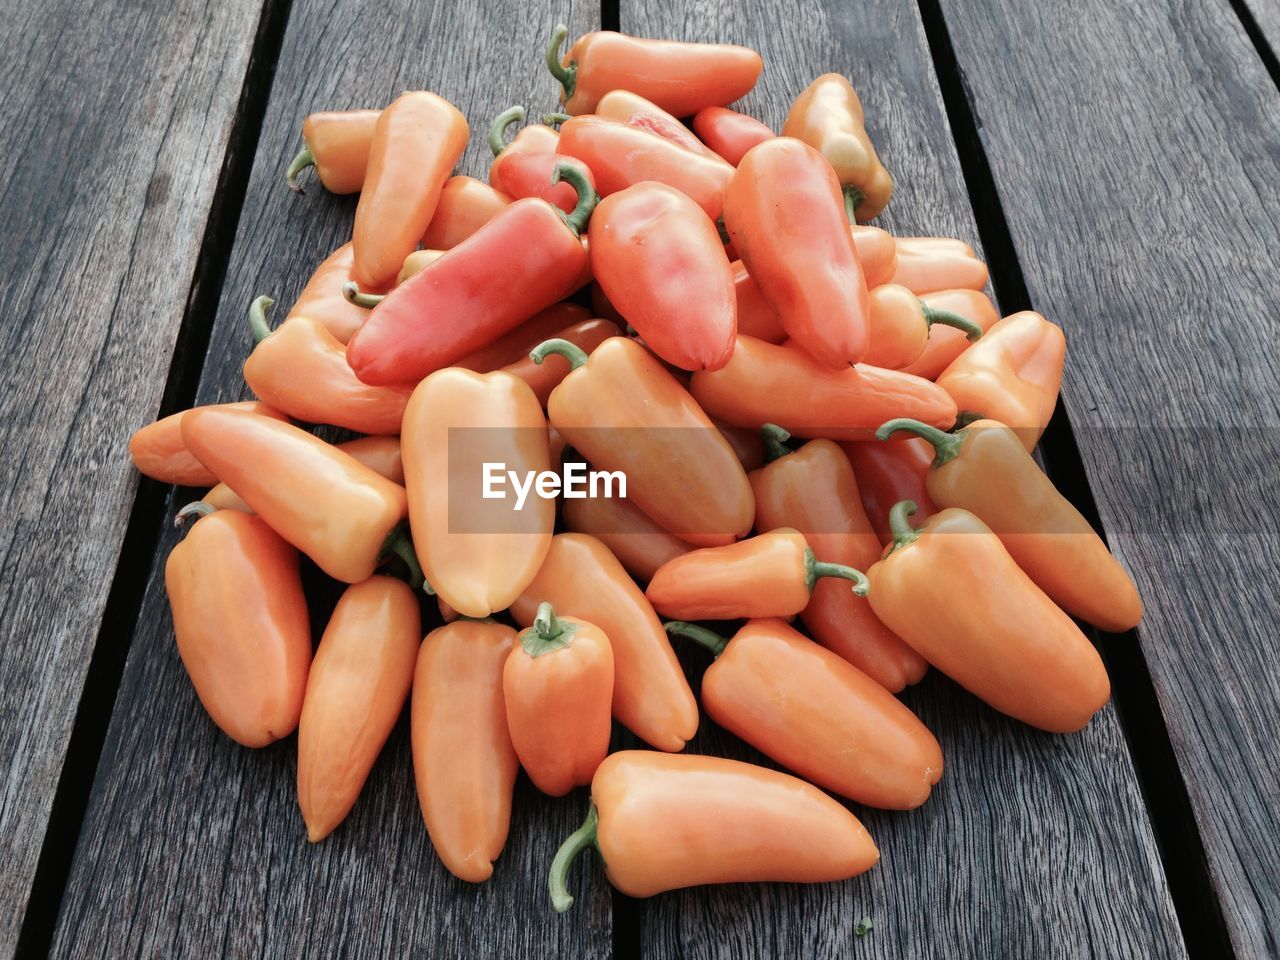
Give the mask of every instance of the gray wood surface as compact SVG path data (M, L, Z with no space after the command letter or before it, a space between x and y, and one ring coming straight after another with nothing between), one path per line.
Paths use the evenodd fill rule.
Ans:
M1114 5L1095 1L1064 7L976 0L942 0L942 8L972 96L987 154L1033 303L1065 327L1069 345L1064 398L1102 521L1118 556L1133 570L1148 606L1138 633L1206 849L1208 865L1238 958L1280 955L1280 750L1275 733L1280 713L1276 573L1280 529L1274 485L1280 446L1280 365L1274 347L1280 328L1275 250L1280 249L1280 94L1225 3Z
M295 738L255 753L238 748L214 728L202 712L176 653L160 570L174 535L166 533L153 570L76 856L54 947L58 956L601 956L611 950L610 891L598 869L580 871L581 898L567 918L551 913L545 891L545 872L557 843L578 824L585 810L585 792L551 801L521 782L510 840L490 882L479 888L452 879L434 857L418 810L403 719L349 820L319 847L308 845L295 800ZM294 3L198 397L203 402L242 397L241 364L250 344L243 313L252 296L267 291L285 305L297 294L313 266L348 237L355 200L329 197L306 176L306 197L293 196L283 185L283 168L298 147L300 120L311 110L382 104L410 86L431 88L452 99L472 122L473 140L464 171L483 177L489 159L483 136L492 115L516 101L541 113L556 106L556 89L540 57L551 27L563 16L578 31L597 24L595 7L530 7L515 0L477 4L362 3L343 0L335 4Z
M937 675L905 696L943 745L948 768L931 801L913 814L857 810L881 848L882 862L868 874L846 883L811 887L762 886L693 890L652 899L643 907L642 942L645 957L733 958L747 956L934 958L1183 956L1181 937L1116 712L1109 706L1083 733L1066 738L1041 734L998 716ZM622 2L621 28L647 35L726 40L756 45L765 56L765 76L744 107L778 129L791 99L818 73L845 72L862 98L873 138L898 184L883 225L898 233L961 236L977 245L977 236L915 3L888 0L849 6L796 0L748 8L725 2L701 2L692 16L684 5ZM707 723L694 749L750 757L754 753ZM874 932L858 939L853 928L863 914L873 917Z
M1277 58L1280 58L1280 0L1241 0L1242 5L1253 19L1260 37L1260 41L1267 49L1261 53L1267 61L1274 80L1280 84L1280 73L1277 73Z
M73 724L138 484L125 448L131 431L157 414L188 297L196 297L197 263L258 24L258 0L236 0L211 6L184 0L147 10L135 3L53 0L4 4L0 54L0 218L7 226L0 234L0 316L0 615L5 627L0 663L0 861L0 956L12 953L17 940Z

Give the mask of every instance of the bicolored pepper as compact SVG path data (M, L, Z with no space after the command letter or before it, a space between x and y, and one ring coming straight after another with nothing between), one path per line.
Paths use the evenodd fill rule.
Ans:
M298 173L313 165L320 181L327 191L337 195L356 193L363 187L371 144L380 110L351 110L312 113L305 118L302 126L303 148L292 160L286 172L286 184L297 193L305 192L297 182Z
M567 213L572 212L579 199L574 185L552 176L561 162L574 166L595 190L594 178L589 168L581 161L557 152L559 137L549 126L533 125L524 127L509 146L504 142L505 131L510 125L524 119L525 112L522 106L514 106L496 116L490 129L489 140L494 157L489 176L491 185L511 197L518 199L533 197L542 199Z
M594 115L626 123L651 132L695 153L713 156L718 156L706 146L675 117L651 101L628 90L620 89L611 91L601 98L594 111ZM569 119L568 115L554 115L560 123Z

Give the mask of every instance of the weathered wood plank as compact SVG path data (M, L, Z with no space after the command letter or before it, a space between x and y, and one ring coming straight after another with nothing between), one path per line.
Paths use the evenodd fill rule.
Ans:
M489 883L476 888L451 878L435 858L417 810L405 724L395 733L349 821L321 846L308 845L295 802L295 738L259 752L241 750L216 730L204 715L176 656L160 568L174 537L166 534L148 589L64 904L55 949L59 955L230 956L597 956L610 948L610 898L601 877L582 876L585 891L571 920L553 916L546 902L545 873L556 844L578 824L585 803L582 795L554 802L521 783L510 841ZM482 177L489 157L482 138L492 115L516 101L542 112L555 107L555 89L541 62L541 50L556 19L573 13L575 30L596 24L596 7L531 6L510 0L480 5L342 2L293 6L200 391L201 402L240 397L245 392L239 368L250 345L243 315L252 296L267 291L287 305L320 259L349 236L354 200L329 197L317 187L296 198L283 185L283 169L298 146L300 120L310 110L381 104L410 86L431 88L455 101L473 123L473 142L463 168Z
M1262 41L1267 48L1263 55L1270 58L1269 68L1275 81L1280 84L1280 74L1276 73L1276 61L1280 56L1280 2L1276 0L1242 0L1243 5L1255 22Z
M1080 735L1052 738L998 716L936 675L905 697L941 741L949 767L933 798L919 811L907 814L857 810L882 849L882 864L865 876L846 883L812 887L771 886L696 890L654 898L647 906L642 936L647 957L717 957L760 956L940 958L971 957L1182 956L1182 942L1121 730L1110 706ZM791 99L817 74L831 70L848 74L862 97L873 136L898 183L885 225L899 234L938 233L976 240L976 231L915 3L886 0L856 6L798 0L746 8L727 3L703 3L694 18L680 4L640 4L623 1L622 27L646 35L728 40L756 45L765 56L765 76L744 107L779 128ZM694 748L752 757L741 744L707 724ZM853 928L863 914L874 918L874 933L857 939Z
M1273 347L1280 325L1274 252L1280 244L1280 95L1227 4L1156 3L1120 8L1092 1L1066 8L975 0L942 0L942 10L972 96L988 158L1033 303L1065 326L1070 346L1064 398L1103 524L1117 553L1135 573L1148 605L1138 632L1193 807L1237 957L1275 956L1280 950L1280 792L1275 728L1280 714L1275 575L1280 536L1273 485L1280 446L1280 364Z
M131 431L156 415L193 278L259 22L259 0L236 0L211 7L186 0L165 4L51 2L4 4L0 56L0 151L6 160L0 169L0 263L4 278L0 298L0 523L0 613L6 637L0 659L0 857L5 865L0 886L0 956L12 953L19 933L78 704L138 483L125 449Z

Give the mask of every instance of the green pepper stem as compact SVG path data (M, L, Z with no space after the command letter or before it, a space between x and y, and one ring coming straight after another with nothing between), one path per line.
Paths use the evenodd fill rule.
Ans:
M403 524L399 524L390 531L379 554L379 561L383 561L396 557L403 561L409 572L408 583L414 590L426 588L426 582L410 536ZM427 587L426 592L431 595L431 590Z
M574 900L567 887L567 879L568 871L572 863L581 852L591 846L596 846L598 851L598 812L592 801L585 819L581 826L565 840L555 854L548 876L548 887L553 909L558 913L562 913L569 909Z
M916 512L918 508L916 502L909 500L898 501L890 510L889 517L890 530L893 538L893 544L891 552L914 542L919 536L918 530L911 525L908 518Z
M215 512L217 508L212 504L202 501L192 501L179 510L173 522L176 528L182 529L190 517L195 516L202 518Z
M953 459L958 455L965 439L963 432L956 434L949 434L935 427L911 418L896 418L883 423L874 434L879 441L887 440L896 432L903 431L912 433L926 440L933 445L936 454L931 467L939 467Z
M933 308L921 301L921 306L924 318L928 326L940 324L956 328L964 332L967 340L971 342L977 342L984 334L983 328L975 322L954 312Z
M549 355L558 355L567 359L569 363L571 372L584 365L588 359L587 353L570 341L559 338L554 338L542 342L531 351L529 355L531 360L536 364L541 365Z
M690 623L682 621L669 621L663 626L669 635L682 637L694 641L708 650L717 658L723 652L729 642L726 638L706 628Z
M256 298L251 302L248 315L250 327L255 344L260 343L273 333L265 315L274 306L274 299L264 295Z
M489 144L494 157L499 156L506 147L505 138L505 132L510 125L523 120L525 116L525 110L523 106L517 105L511 107L497 115L491 125L489 132Z
M841 578L853 582L852 591L859 596L867 596L869 581L865 574L858 570L842 564L816 560L811 549L805 548L806 583L811 593L817 581L822 578Z
M591 215L600 198L582 169L575 164L562 161L556 165L551 177L552 185L567 181L576 190L578 197L577 204L568 215L557 207L554 208L569 229L576 235L580 235L586 228Z
M358 283L354 281L347 281L342 286L342 296L349 302L362 308L371 309L381 303L385 296L364 293L360 291Z
M855 186L846 184L842 187L846 216L851 225L857 225L856 211L857 207L865 200L865 194Z
M544 125L551 127L557 127L572 118L569 114L561 113L547 113L542 116L541 120Z
M304 146L295 156L290 163L286 172L286 182L290 190L303 195L305 191L297 181L297 176L303 170L315 164L315 159L309 147L304 142Z
M563 24L558 24L554 29L546 51L546 63L549 70L563 88L563 98L566 102L576 90L577 66L576 62L571 62L567 67L561 62L560 49L569 34L568 27Z
M532 659L571 646L578 627L577 623L561 621L555 614L551 603L544 601L539 604L532 627L521 632L519 639L524 650Z
M763 439L767 461L771 462L789 454L793 451L784 443L791 438L791 434L781 426L771 423L764 423L761 429L761 434Z

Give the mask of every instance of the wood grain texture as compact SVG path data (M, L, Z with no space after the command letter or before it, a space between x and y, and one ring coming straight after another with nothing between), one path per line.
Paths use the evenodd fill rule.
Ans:
M942 742L948 768L932 799L916 813L888 813L855 808L882 850L882 862L868 874L845 883L810 887L756 886L697 889L653 898L644 909L643 940L645 957L732 958L746 956L933 958L1183 956L1182 943L1122 732L1110 706L1081 734L1061 738L1038 733L994 713L938 675L932 675L905 698ZM863 100L871 133L898 186L883 224L897 234L952 234L977 244L976 232L915 4L885 0L856 6L795 0L748 8L720 2L641 4L622 2L622 29L649 35L748 43L761 49L767 66L761 84L742 106L778 128L794 96L817 74L833 70L849 76ZM693 748L759 760L758 755L707 722ZM859 939L853 929L862 915L872 916L875 931Z
M1255 21L1262 40L1267 46L1273 65L1280 56L1280 0L1242 0L1243 5ZM1280 84L1280 76L1273 73L1273 79Z
M125 447L132 430L156 415L193 278L258 24L258 0L235 0L212 7L187 0L150 6L106 0L96 4L55 0L5 3L0 44L0 215L7 228L0 232L0 316L0 613L5 637L0 659L0 860L0 956L14 950L73 723L138 483Z
M393 737L349 820L319 847L308 844L295 800L295 737L256 753L236 747L204 716L176 653L162 579L162 560L175 539L167 534L153 572L79 845L55 943L57 956L91 956L602 956L611 950L610 896L602 875L581 871L579 900L569 917L551 913L544 882L552 853L585 813L585 792L553 801L520 782L511 838L490 882L477 888L450 877L435 857L418 811L404 721ZM252 296L269 291L285 308L326 253L349 238L355 199L328 197L306 173L307 194L295 197L283 185L284 168L298 147L301 119L311 110L383 104L406 88L432 88L454 101L472 122L473 140L463 170L483 177L489 161L482 137L493 114L518 101L541 113L556 106L556 90L540 54L554 21L575 11L520 3L444 4L341 2L324 5L299 1L293 5L201 386L201 403L244 396L240 368L250 345L243 314ZM569 20L576 30L596 24L594 6ZM320 606L335 599L334 590L321 590Z
M1103 524L1116 552L1137 577L1148 608L1138 632L1203 838L1210 870L1238 958L1280 955L1280 751L1274 731L1280 718L1276 570L1280 539L1274 484L1280 447L1280 363L1273 348L1280 330L1275 252L1280 246L1280 95L1226 4L1154 3L1123 10L1092 1L1067 9L981 0L943 0L942 9L981 124L981 134L1033 304L1065 327L1069 345L1064 399Z

